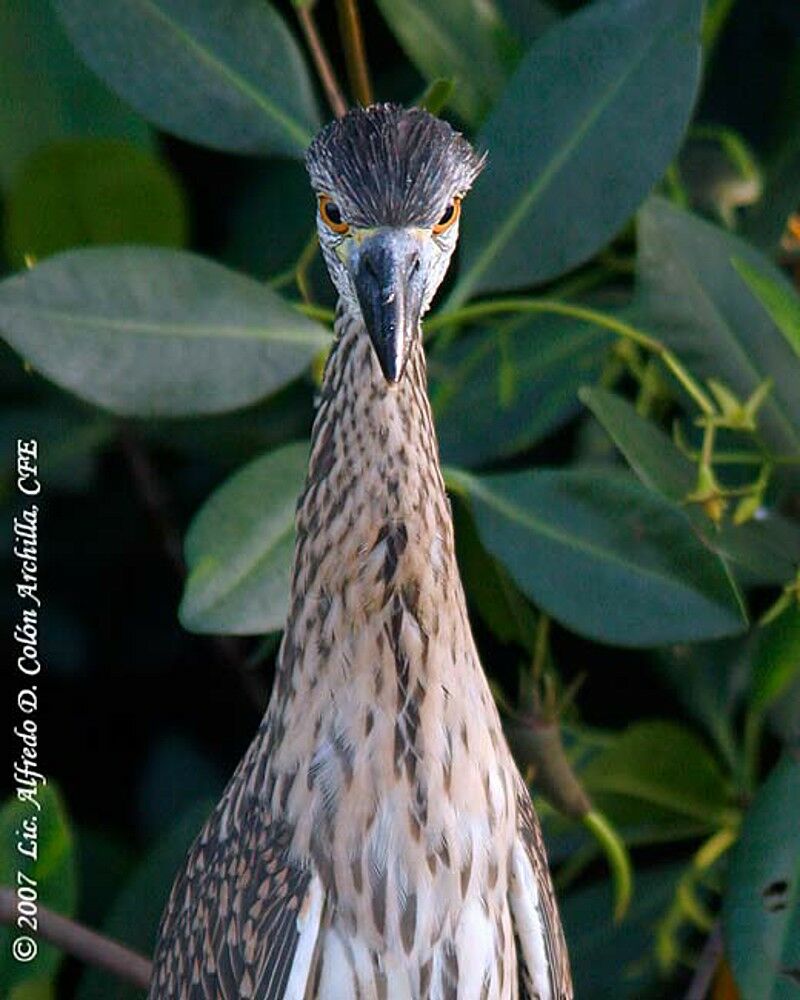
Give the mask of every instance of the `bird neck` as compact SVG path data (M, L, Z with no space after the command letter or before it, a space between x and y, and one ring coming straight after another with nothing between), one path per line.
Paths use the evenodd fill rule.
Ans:
M361 319L339 305L335 342L328 362L313 431L308 476L297 510L297 534L290 603L281 669L285 680L305 635L318 634L322 653L347 640L342 631L373 630L399 601L429 635L436 635L445 600L465 604L455 561L452 519L439 464L437 443L426 388L425 357L420 335L412 346L403 379L395 386L386 382Z
M455 570L452 523L438 458L438 449L426 387L425 358L421 335L414 339L403 380L395 386L386 382L361 319L340 305L336 326L336 339L327 366L313 431L308 476L297 514L297 544L292 585L293 605L338 596L354 611L385 601L389 589L440 585L439 575Z

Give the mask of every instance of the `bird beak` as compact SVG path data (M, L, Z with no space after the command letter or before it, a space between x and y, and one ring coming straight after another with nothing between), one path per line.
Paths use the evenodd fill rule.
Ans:
M354 249L351 259L351 271L358 300L367 330L387 383L396 384L402 379L411 343L418 332L422 308L424 281L421 264L422 250L421 240L413 231L402 229L383 229L366 237Z

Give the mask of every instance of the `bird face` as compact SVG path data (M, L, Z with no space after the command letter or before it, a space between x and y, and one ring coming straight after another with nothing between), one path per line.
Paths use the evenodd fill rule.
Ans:
M387 383L401 382L411 346L420 333L420 322L445 274L457 241L461 201L483 163L466 140L446 123L418 109L406 110L394 105L376 105L366 109L356 109L319 133L305 159L318 197L317 226L322 251L332 279L340 295L353 312L360 313Z
M454 195L440 216L441 221L431 227L405 226L352 227L345 222L337 203L328 195L320 195L318 212L318 233L330 274L341 296L359 308L385 378L389 383L396 384L401 380L413 339L419 335L420 323L446 271L457 241L460 198Z

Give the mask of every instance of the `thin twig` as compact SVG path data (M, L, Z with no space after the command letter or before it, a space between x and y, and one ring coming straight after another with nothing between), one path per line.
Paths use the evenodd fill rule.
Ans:
M138 494L159 534L166 554L181 579L187 575L180 535L174 525L169 497L139 439L127 428L123 427L120 432L120 443Z
M712 929L707 938L695 968L692 980L685 995L684 1000L704 1000L708 995L718 966L724 952L724 944L720 925L718 921Z
M341 35L345 51L348 76L353 94L357 102L364 106L368 106L373 103L373 95L366 55L363 33L357 0L337 0L337 5Z
M347 103L340 87L315 23L312 10L313 4L297 7L297 15L307 44L320 80L334 115L338 118L343 117L347 109Z
M88 964L104 969L119 978L125 980L142 989L149 989L152 970L152 964L146 957L109 938L90 929L78 922L63 916L42 905L38 905L38 933L42 938L61 950ZM16 897L13 889L0 886L0 924L13 925L17 917Z

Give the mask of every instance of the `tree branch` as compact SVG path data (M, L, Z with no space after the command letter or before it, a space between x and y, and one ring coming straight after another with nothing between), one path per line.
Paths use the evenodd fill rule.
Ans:
M152 964L149 959L109 938L90 929L43 906L38 904L38 932L41 937L64 952L88 964L104 969L113 975L145 990L149 988L152 971ZM16 897L13 889L0 886L0 924L14 925L17 915Z
M348 75L354 98L364 107L373 103L373 94L368 67L362 27L357 0L337 0L340 28L345 50Z
M314 2L297 7L297 15L307 44L318 75L332 110L337 118L343 117L347 109L347 103L336 78L335 74L316 26L312 11Z

